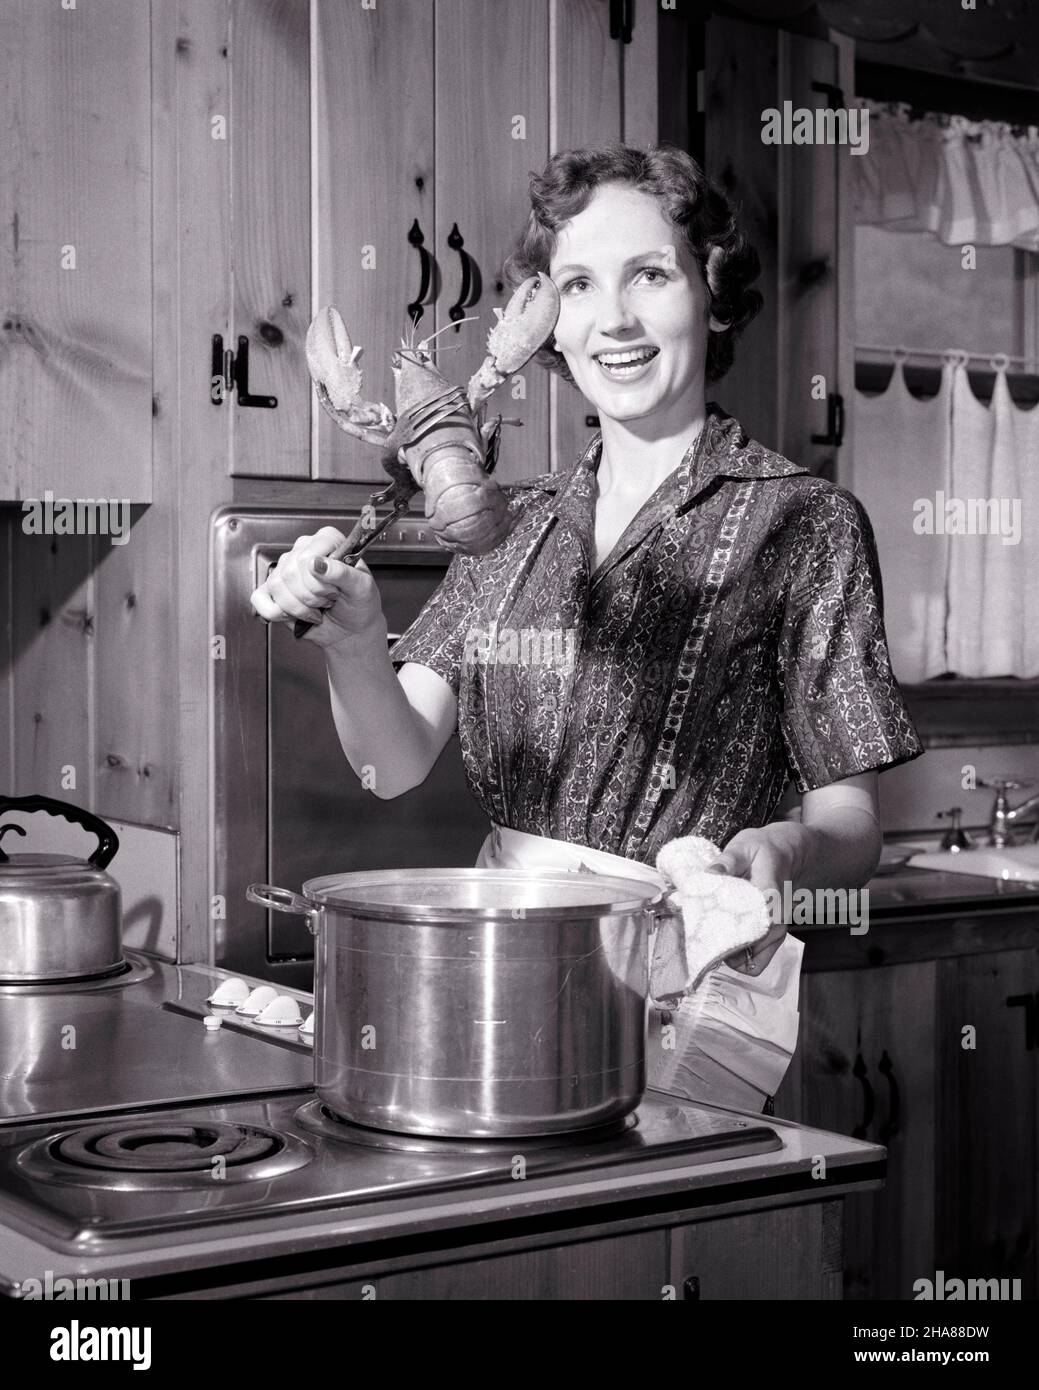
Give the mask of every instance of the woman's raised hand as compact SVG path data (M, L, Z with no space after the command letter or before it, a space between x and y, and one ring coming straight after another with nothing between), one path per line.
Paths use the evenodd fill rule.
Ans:
M368 567L360 560L351 565L327 558L330 552L346 538L333 527L324 527L315 534L298 538L290 551L283 554L264 582L253 591L250 602L253 608L265 621L292 623L301 618L313 624L304 638L326 648L352 639L379 636L385 641L386 625L378 589Z

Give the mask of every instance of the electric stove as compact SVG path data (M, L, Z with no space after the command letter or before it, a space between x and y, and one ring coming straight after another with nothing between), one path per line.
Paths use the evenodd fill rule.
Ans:
M242 1269L292 1270L341 1258L404 1230L420 1242L491 1219L512 1224L532 1214L549 1221L616 1201L618 1193L680 1192L700 1183L754 1182L765 1162L787 1182L807 1183L810 1167L789 1127L648 1090L634 1115L596 1129L532 1138L449 1140L371 1130L349 1123L329 1109L314 1092L312 1045L297 1027L266 1027L207 1001L230 972L208 966L174 965L131 952L127 971L106 981L2 989L0 1000L0 1295L22 1297L29 1282L58 1278L130 1278L135 1297L220 1296ZM310 995L277 987L295 996L305 1017L313 1005ZM188 1293L153 1292L172 1285Z

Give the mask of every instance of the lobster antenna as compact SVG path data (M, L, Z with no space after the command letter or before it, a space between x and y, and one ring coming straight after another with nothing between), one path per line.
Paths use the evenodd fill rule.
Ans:
M428 350L429 345L442 333L465 322L478 321L479 316L468 316L445 325L427 338L422 340L419 346L424 351Z

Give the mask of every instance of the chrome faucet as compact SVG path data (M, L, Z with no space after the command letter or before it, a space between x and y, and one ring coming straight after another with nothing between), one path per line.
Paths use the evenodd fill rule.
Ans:
M940 845L941 850L956 853L971 849L972 845L968 836L959 823L963 809L957 806L944 811L936 812L936 819L950 819L952 823L950 829L946 831L941 840Z
M978 785L992 789L996 792L989 828L987 843L993 847L1002 849L1014 843L1013 827L1032 811L1039 811L1039 793L1027 799L1014 808L1009 807L1006 794L1008 790L1017 790L1032 784L1009 779L995 778L990 780L979 779ZM1039 816L1037 816L1031 837L1033 842L1039 843Z

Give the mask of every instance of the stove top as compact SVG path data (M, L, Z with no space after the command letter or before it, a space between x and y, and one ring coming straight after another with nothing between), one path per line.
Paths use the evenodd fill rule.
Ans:
M162 1106L225 1096L244 1096L310 1088L313 1081L312 1045L302 1040L296 1028L265 1028L205 1003L229 972L202 965L177 965L127 951L128 970L104 979L48 985L0 986L0 1130L39 1117L59 1118ZM216 1012L223 1020L219 1030L207 1031L202 1019ZM293 995L310 1011L310 996L278 985L279 992Z
M271 1219L291 1215L294 1225L321 1211L341 1212L419 1193L424 1199L458 1190L513 1186L518 1179L556 1178L635 1165L644 1170L715 1163L783 1149L782 1141L768 1125L650 1090L635 1114L608 1132L591 1131L562 1138L470 1142L378 1134L338 1120L311 1094L175 1108L156 1114L115 1115L57 1127L51 1120L0 1129L0 1224L65 1251L107 1253L125 1249L144 1236L152 1248L169 1236L249 1218Z

